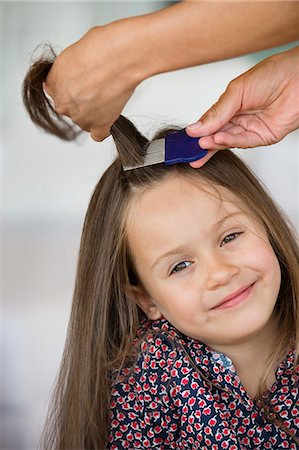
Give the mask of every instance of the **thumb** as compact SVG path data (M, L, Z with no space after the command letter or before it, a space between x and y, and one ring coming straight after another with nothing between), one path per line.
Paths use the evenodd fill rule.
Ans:
M242 90L239 83L234 83L234 79L227 87L226 91L222 94L216 103L207 111L202 115L198 122L197 122L185 128L190 136L195 137L212 135L218 131L232 119L241 108L242 102Z

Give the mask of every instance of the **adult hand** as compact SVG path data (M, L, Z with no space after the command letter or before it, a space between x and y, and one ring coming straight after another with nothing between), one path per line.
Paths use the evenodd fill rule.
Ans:
M264 60L237 78L230 82L226 90L215 104L200 118L199 122L187 127L188 134L193 137L201 137L198 142L202 148L210 150L206 156L200 160L190 163L194 167L201 167L216 151L230 147L245 148L270 145L280 141L289 133L299 128L299 46L288 51L274 55Z
M119 20L105 25L92 28L78 41L66 49L57 57L46 79L45 90L54 100L56 113L68 116L83 129L89 131L93 140L102 140L109 135L111 126L121 113L123 108L140 82L156 74L233 57L286 43L298 39L298 22L299 10L297 2L230 2L228 9L226 2L220 2L196 0L191 2L186 0L152 13Z
M55 60L44 85L45 92L51 96L54 102L54 108L58 114L68 116L83 129L90 132L92 138L97 141L105 139L110 133L111 126L118 117L139 82L138 73L130 67L131 61L129 55L123 52L122 44L126 39L124 35L119 35L118 22L108 26L100 26L92 28L79 40L64 50Z

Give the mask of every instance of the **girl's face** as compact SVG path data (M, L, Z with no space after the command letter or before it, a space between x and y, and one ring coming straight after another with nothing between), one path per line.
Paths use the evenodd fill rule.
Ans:
M180 178L170 177L169 178L140 194L133 202L127 225L129 245L133 255L136 269L143 286L131 287L137 302L151 320L155 320L163 316L181 332L211 346L236 344L245 341L262 330L269 321L273 311L280 287L280 267L275 254L267 238L266 232L242 207L235 196L222 188L218 188L222 198L210 187L206 186L200 188L197 183Z

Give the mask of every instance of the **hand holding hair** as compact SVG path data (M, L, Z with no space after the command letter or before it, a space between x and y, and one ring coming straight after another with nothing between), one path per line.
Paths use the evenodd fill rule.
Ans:
M122 19L105 25L92 28L79 40L67 48L57 57L46 79L45 90L54 100L56 113L70 117L72 121L88 132L95 141L104 140L110 133L111 126L119 116L138 84L155 74L225 59L287 43L298 39L298 5L294 2L248 2L242 0L238 2L194 1L184 1L150 14Z
M122 46L118 44L124 38L115 33L111 35L111 27L93 27L77 42L67 48L53 61L53 65L45 81L44 90L53 98L55 111L60 115L66 115L83 130L89 131L93 140L100 141L109 136L111 126L119 116L123 108L140 80L136 79L136 73L130 70L128 55L122 51ZM99 44L94 46L95 41Z
M230 82L226 90L215 104L200 118L199 122L187 127L188 134L193 137L201 137L199 141L201 147L210 150L207 156L201 160L190 164L194 167L200 167L218 150L230 147L247 148L274 144L282 140L285 136L299 127L299 46L287 51L267 58L237 78Z

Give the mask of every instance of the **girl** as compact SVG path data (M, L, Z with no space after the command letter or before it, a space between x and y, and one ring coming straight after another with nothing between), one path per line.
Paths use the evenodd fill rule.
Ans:
M298 388L298 307L299 289L298 270L299 252L292 229L260 183L240 159L228 150L220 151L198 171L186 164L168 166L162 164L123 172L123 165L133 165L144 157L148 141L126 118L120 117L110 129L119 155L99 180L90 202L83 228L72 311L62 363L41 445L41 449L109 449L114 450L131 449L258 449L299 448ZM70 137L50 116L53 112L42 91L42 83L52 63L37 63L25 80L23 93L26 106L35 122L62 137ZM154 138L159 139L172 130L165 130Z

